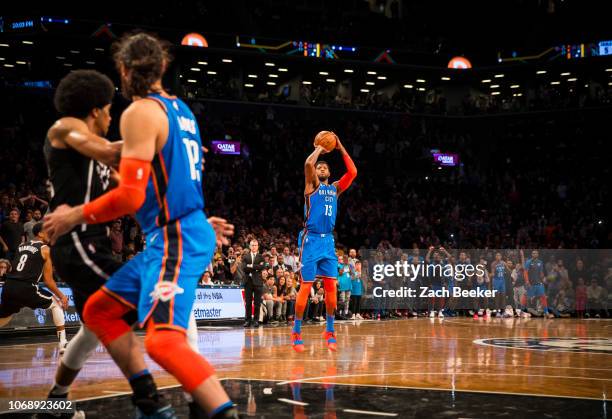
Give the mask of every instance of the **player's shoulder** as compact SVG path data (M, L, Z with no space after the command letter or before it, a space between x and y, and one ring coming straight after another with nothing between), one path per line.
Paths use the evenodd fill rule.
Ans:
M148 113L157 113L161 112L165 113L166 110L165 105L162 101L152 97L146 97L148 98L143 98L133 101L125 110L122 115L130 116L130 115Z
M50 140L59 139L63 139L66 135L72 131L85 132L89 131L87 124L83 120L73 117L62 117L55 121L55 123L47 130L47 135Z

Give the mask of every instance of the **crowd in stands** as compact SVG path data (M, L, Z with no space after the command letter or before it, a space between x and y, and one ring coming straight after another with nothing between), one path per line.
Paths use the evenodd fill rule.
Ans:
M586 249L610 248L609 164L605 160L604 114L596 110L567 114L554 112L526 117L467 119L371 113L298 111L285 107L257 107L192 101L191 105L200 125L204 142L230 137L242 143L242 156L206 155L204 179L207 213L228 218L237 228L230 247L219 249L201 281L207 285L241 285L241 272L236 266L252 237L258 239L269 267L266 274L265 310L268 321L290 321L295 290L299 283L296 238L303 220L303 162L312 147L312 138L320 129L331 129L338 133L360 171L357 180L341 198L336 225L337 244L342 254L358 249L347 266L342 257L339 262L339 276L348 272L349 282L356 281L356 261L366 257L366 248L401 254L398 249L441 247L449 249ZM46 170L41 150L46 130L54 118L48 94L14 94L15 107L3 115L0 160L0 245L0 272L6 266L20 241L30 237L31 227L47 210ZM570 273L555 282L546 282L549 305L561 314L605 315L612 289L608 259L587 266L584 276L571 274L580 262L575 258L563 261ZM125 217L109 225L113 253L118 259L127 260L143 248L144 237L133 217ZM362 312L346 291L353 291L353 283L344 287L339 316L391 316L430 312L430 306L389 309L368 305L364 297ZM460 165L445 168L433 162L432 149L460 154ZM309 315L314 321L321 317L325 292L314 288ZM344 169L337 152L322 157L331 164L332 181L340 177ZM364 295L373 288L361 271L359 291ZM519 262L514 255L503 255L517 269ZM498 309L487 303L477 309ZM531 309L540 314L537 300ZM435 310L449 310L453 307L439 306ZM490 262L495 255L483 255Z

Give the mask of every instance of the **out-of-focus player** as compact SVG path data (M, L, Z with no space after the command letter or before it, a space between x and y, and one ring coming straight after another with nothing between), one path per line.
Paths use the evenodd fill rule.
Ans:
M87 204L74 207L62 206L44 219L52 239L80 223L94 224L106 222L126 214L134 213L147 237L146 249L128 262L108 279L106 284L88 300L84 312L85 322L105 346L126 377L133 377L146 372L146 366L134 353L141 350L123 317L129 310L137 308L140 324L147 327L145 345L150 357L174 376L211 418L237 418L237 411L214 374L212 366L189 346L186 334L198 280L211 260L216 242L227 243L225 236L233 233L233 227L224 220L213 217L206 219L201 181L201 142L198 126L192 113L182 101L164 91L161 80L169 62L168 50L160 40L150 35L141 33L126 36L116 45L115 60L121 76L123 95L134 101L121 116L120 129L124 141L119 168L120 180L118 187ZM175 417L170 410L157 413L159 417Z
M46 234L42 230L43 223L36 223L32 230L35 238L28 242L21 244L13 261L14 268L7 276L6 282L2 290L0 309L0 327L6 325L15 313L19 312L24 306L33 309L49 309L52 314L53 322L56 327L61 355L67 344L64 311L68 306L68 299L58 288L53 278L53 268ZM38 287L41 276L45 285L53 294L48 291Z
M338 181L329 184L330 171L327 163L323 161L317 161L320 155L328 151L321 145L316 146L314 152L306 159L304 167L305 179L305 187L304 228L299 234L298 245L300 249L301 275L301 285L296 300L294 328L291 335L293 347L297 352L301 352L305 349L301 334L301 325L305 309L312 285L316 278L321 278L324 282L326 313L326 330L324 334L329 350L335 351L337 345L334 327L334 319L337 302L337 259L333 234L337 211L337 201L340 194L347 190L357 175L357 170L351 158L337 136L332 133L327 133L335 137L335 148L341 152L347 171Z

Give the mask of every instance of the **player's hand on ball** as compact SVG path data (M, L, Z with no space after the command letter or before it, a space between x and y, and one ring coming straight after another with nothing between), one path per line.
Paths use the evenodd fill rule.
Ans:
M216 236L217 240L217 245L229 245L228 237L232 236L234 233L234 225L229 223L225 219L218 217L208 217L208 221L212 226L215 231Z
M59 237L68 232L79 223L79 217L78 212L74 211L74 208L67 205L60 205L50 214L46 215L43 219L43 229L47 232L50 243L54 245Z

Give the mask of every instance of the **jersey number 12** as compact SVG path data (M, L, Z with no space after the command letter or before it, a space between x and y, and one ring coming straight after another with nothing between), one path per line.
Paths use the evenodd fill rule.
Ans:
M200 181L200 172L197 167L197 165L200 159L199 154L199 146L197 142L193 140L187 138L183 138L183 142L186 148L187 154L189 160L190 172L192 180Z

